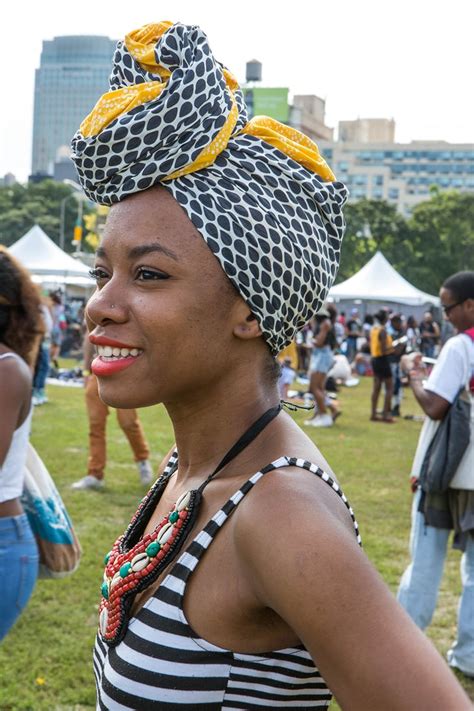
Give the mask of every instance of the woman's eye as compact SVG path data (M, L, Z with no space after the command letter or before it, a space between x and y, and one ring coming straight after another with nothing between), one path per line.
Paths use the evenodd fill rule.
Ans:
M161 280L169 278L169 275L159 271L148 269L149 268L140 267L137 271L137 278L142 281Z
M97 282L108 278L108 274L102 269L98 267L90 269L89 271L89 275Z

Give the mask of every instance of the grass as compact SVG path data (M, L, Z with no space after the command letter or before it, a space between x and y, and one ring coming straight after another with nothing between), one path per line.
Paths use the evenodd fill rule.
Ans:
M27 608L0 648L0 711L83 711L95 708L95 693L91 663L91 654L97 623L97 613L104 556L119 533L123 531L143 494L127 443L112 413L108 425L108 464L105 489L101 492L73 492L68 488L71 483L86 473L87 449L87 426L82 389L49 386L50 403L35 412L32 439L54 478L73 520L84 551L80 568L71 578L60 581L39 580ZM370 384L368 379L354 389L342 389L340 400L344 414L333 429L310 432L335 471L355 511L361 530L365 551L394 592L408 560L408 542L411 496L408 484L408 475L421 423L402 419L392 426L368 422ZM427 633L441 653L445 654L455 636L456 608L460 588L458 552L450 550L436 615ZM140 415L151 446L154 466L173 443L172 430L164 409L158 406L142 410ZM409 392L401 408L406 414L419 412ZM474 699L474 683L460 679L470 695ZM297 412L294 417L301 425L307 415Z

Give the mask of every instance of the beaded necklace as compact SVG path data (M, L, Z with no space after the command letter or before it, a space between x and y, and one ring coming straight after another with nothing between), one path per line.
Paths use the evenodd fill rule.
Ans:
M266 411L240 438L227 453L217 467L197 489L185 492L179 498L169 513L158 524L152 532L143 535L147 524L161 497L168 481L177 469L177 455L167 471L162 475L144 498L124 534L116 540L111 551L106 555L104 577L101 589L102 595L99 610L99 629L102 640L111 647L117 645L124 637L128 624L130 610L135 596L151 585L168 565L176 558L196 520L204 489L221 470L256 438L261 431L277 416L281 409L281 404Z

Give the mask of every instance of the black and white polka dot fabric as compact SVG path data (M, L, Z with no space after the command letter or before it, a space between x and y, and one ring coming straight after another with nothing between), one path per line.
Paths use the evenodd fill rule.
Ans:
M203 237L225 272L259 321L264 336L272 351L277 353L294 338L295 334L320 308L337 273L344 226L342 208L347 196L346 186L336 181L318 153L318 159L327 171L322 176L299 161L299 146L286 138L293 130L269 120L284 129L285 136L273 145L250 130L242 93L232 76L213 58L206 36L198 27L174 24L154 42L154 64L137 60L137 51L129 50L127 41L118 43L110 85L111 91L101 99L73 138L72 153L80 181L88 198L108 206L136 192L161 184L173 195Z

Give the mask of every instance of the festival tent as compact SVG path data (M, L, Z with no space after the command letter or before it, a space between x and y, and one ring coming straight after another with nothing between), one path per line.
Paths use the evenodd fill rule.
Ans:
M21 238L10 247L9 251L31 272L33 281L47 287L62 286L79 287L83 290L94 288L94 282L89 273L89 267L80 261L72 257L59 248L37 224Z
M333 287L329 294L330 299L340 304L342 302L363 303L368 311L368 306L379 308L384 305L400 309L401 306L412 307L408 310L415 315L421 312L428 306L439 306L439 298L418 289L401 276L392 266L379 250L369 261L366 265L350 278Z

